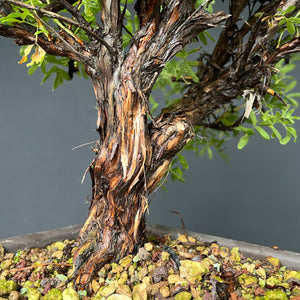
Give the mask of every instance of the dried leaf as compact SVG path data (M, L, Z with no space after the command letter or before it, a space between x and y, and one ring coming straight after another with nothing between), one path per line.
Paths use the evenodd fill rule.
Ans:
M30 45L28 45L24 51L24 55L20 61L19 60L18 64L21 64L27 61L27 57L30 53L32 49L34 46L34 44Z

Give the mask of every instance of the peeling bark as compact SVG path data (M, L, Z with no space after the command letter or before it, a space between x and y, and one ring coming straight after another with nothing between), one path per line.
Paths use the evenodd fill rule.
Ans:
M216 110L224 107L243 92L247 88L259 88L262 78L267 77L273 65L285 55L300 50L300 39L296 37L286 44L276 49L270 47L277 29L278 21L273 27L269 27L264 19L251 16L239 30L236 25L244 8L249 5L249 1L230 0L230 15L220 12L209 14L201 7L195 10L195 0L139 0L134 4L139 20L139 29L132 38L132 42L126 54L122 51L122 27L124 15L117 0L102 0L101 28L96 31L83 18L73 1L57 0L40 9L16 0L0 0L0 13L4 16L12 11L11 4L23 6L37 14L37 19L45 16L67 22L84 30L90 40L82 42L49 28L53 35L52 40L41 33L36 40L34 27L26 24L0 25L0 35L16 39L17 44L23 45L36 43L51 55L64 56L83 63L92 81L97 101L97 129L99 136L94 159L89 168L92 182L92 198L88 217L79 234L80 245L74 256L74 277L76 288L88 289L94 274L106 263L134 252L143 241L145 233L145 212L148 207L147 196L154 191L165 175L172 159L193 137L195 125L209 126L220 129L219 124L207 120ZM192 82L188 87L186 93L179 102L163 110L157 118L153 118L148 108L149 96L155 82L166 63L204 30L218 26L224 21L225 26L211 56L199 57L198 82ZM278 1L260 5L257 12L263 12L265 17L272 17L279 7L293 3L299 9L300 5L298 0ZM71 15L70 21L64 16L57 17L56 13L65 8Z

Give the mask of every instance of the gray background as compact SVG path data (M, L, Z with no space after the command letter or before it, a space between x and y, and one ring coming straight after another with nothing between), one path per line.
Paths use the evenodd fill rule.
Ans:
M84 222L87 215L88 204L85 200L90 190L90 181L88 177L82 185L80 183L85 170L93 158L93 154L88 145L72 151L73 147L96 139L95 127L96 119L95 100L91 83L85 80L76 78L52 92L53 79L41 86L41 74L37 71L32 77L28 76L26 66L16 64L19 59L18 48L11 40L0 37L1 56L0 61L0 192L1 197L0 212L0 238L61 227ZM167 182L168 193L160 190L153 196L148 221L180 228L181 224L177 215L171 213L172 209L181 213L188 230L211 234L264 245L276 245L289 250L300 252L299 230L300 226L300 181L299 143L290 142L287 146L282 146L275 140L268 142L259 137L251 137L249 144L241 151L236 149L237 139L226 143L226 153L231 156L230 162L226 163L215 154L212 161L205 157L197 157L192 153L187 154L190 168L186 173L186 184ZM300 132L300 121L296 126ZM299 85L296 90L300 91Z

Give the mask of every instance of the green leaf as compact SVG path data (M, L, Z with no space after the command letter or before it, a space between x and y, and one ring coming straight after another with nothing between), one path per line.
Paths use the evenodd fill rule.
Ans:
M292 81L285 87L284 92L287 93L293 89L297 84L297 82L298 81L294 80Z
M58 71L57 73L56 71L56 76L54 80L53 86L53 90L55 90L59 85L63 83L63 79L62 74Z
M246 132L246 134L242 136L239 140L237 147L239 150L243 149L247 144L249 140L249 136L250 137Z
M293 5L290 6L282 13L287 14L293 11L296 7Z
M286 22L287 29L289 33L289 34L293 35L296 31L296 29L293 23L288 20Z
M298 141L297 140L297 134L296 130L292 127L287 127L287 131L291 133L294 138L294 142Z
M40 66L40 65L35 63L33 64L32 64L28 70L28 75L32 75Z
M277 138L281 143L282 139L281 134L279 132L274 126L270 126L271 130L272 128L273 134L272 132L272 137L277 137Z
M283 145L286 145L290 140L292 136L291 133L287 132L287 134L282 140L282 141L279 142Z
M207 147L207 152L209 159L212 159L213 157L213 153L211 148L209 147Z
M289 17L288 20L293 23L297 23L296 24L300 23L300 18L294 17Z
M210 40L214 42L215 40L210 34L209 32L205 30L205 31L202 32L210 39Z
M198 33L198 36L201 42L205 45L207 45L207 41L206 37L202 31L199 35Z
M188 163L182 154L178 153L177 156L179 160L179 161L183 167L183 168L188 169L189 169L189 167Z
M257 12L254 16L254 17L259 18L263 16L263 13L261 12Z
M255 128L257 131L261 136L263 138L266 140L270 140L270 136L269 135L262 127L256 126Z
M222 119L221 120L221 121L224 126L228 126L228 127L233 125L236 122L237 118L236 114L235 114L228 112L229 113L225 113Z
M254 111L253 110L250 114L250 119L252 124L255 126L257 123L256 115Z
M202 156L205 152L206 151L206 147L202 147L202 148L197 154L198 156Z
M171 177L172 180L175 180L176 179L182 182L186 182L185 181L183 177L183 174L182 169L178 168L180 167L177 167L170 169Z

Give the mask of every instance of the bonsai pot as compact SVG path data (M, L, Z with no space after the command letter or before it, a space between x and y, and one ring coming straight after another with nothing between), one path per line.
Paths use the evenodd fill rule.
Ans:
M189 236L195 236L199 241L206 242L212 242L216 241L219 245L229 248L238 247L241 253L245 256L253 259L257 259L261 260L269 256L275 257L279 259L283 265L294 270L300 271L300 253L283 250L276 250L270 247L263 246L215 236L192 232L187 232ZM28 235L17 236L0 240L0 241L6 252L14 252L19 249L30 248L41 248L58 240L71 239L75 239L78 235L81 225L72 225L63 228L40 232L27 234ZM161 225L147 224L147 231L148 235L163 235L170 234L170 237L176 239L178 234L179 233L184 235L185 231L181 229L177 229Z

